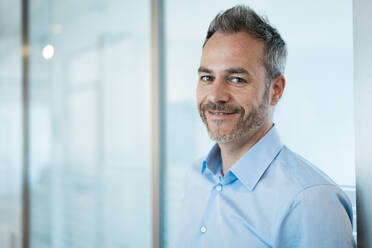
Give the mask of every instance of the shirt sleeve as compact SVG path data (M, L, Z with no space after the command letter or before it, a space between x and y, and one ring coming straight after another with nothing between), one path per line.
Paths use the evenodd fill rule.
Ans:
M307 188L298 193L290 205L279 224L279 228L275 239L275 243L274 247L281 248L305 248L309 247L326 248L345 248L356 247L352 232L352 210L351 203L343 192L338 187L331 185L320 185Z

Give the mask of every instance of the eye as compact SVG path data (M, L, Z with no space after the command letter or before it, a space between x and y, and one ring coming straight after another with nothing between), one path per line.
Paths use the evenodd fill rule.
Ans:
M245 79L238 77L233 77L229 80L232 82L236 84L246 83L247 81Z
M213 78L212 77L207 75L204 75L200 77L200 80L205 82L209 82L213 80Z

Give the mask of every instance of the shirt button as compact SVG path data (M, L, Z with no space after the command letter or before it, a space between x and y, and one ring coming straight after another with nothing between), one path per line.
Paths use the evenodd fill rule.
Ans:
M221 185L217 185L216 188L216 189L218 192L222 191L222 186Z
M204 233L207 231L207 230L205 226L202 226L200 229L201 232Z

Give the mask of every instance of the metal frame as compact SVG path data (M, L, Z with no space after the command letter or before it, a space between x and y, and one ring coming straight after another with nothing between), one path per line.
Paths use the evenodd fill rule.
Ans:
M29 248L30 244L30 202L29 179L29 51L29 30L28 26L29 0L22 0L21 5L22 3L22 19L21 23L22 37L22 103L22 125L23 133L23 154L22 187L22 248Z
M165 47L164 30L164 9L162 0L151 0L151 70L152 108L152 145L152 227L152 247L157 248L164 247L163 232L164 234L164 218L161 218L161 214L163 209L163 186L162 184L165 172L165 168L164 164L165 160L165 133L166 127L165 114L166 100L164 64L165 58Z
M370 112L372 93L372 61L371 57L372 53L372 35L370 31L370 27L372 23L372 18L370 14L372 9L372 2L368 0L353 1L353 25L354 33L353 37L354 45L354 81L355 139L356 165L356 178L357 224L357 235L358 247L372 247L372 213L371 209L372 201L372 196L371 181L370 177L372 173L372 156L370 151L372 146L372 133L371 129L372 119Z

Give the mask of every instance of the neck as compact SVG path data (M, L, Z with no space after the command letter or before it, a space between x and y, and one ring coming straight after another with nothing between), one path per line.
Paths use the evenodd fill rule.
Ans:
M252 134L248 134L235 141L230 142L223 144L219 143L221 153L222 163L222 175L224 176L233 165L252 147L270 130L273 125L272 122L263 125L257 130Z

